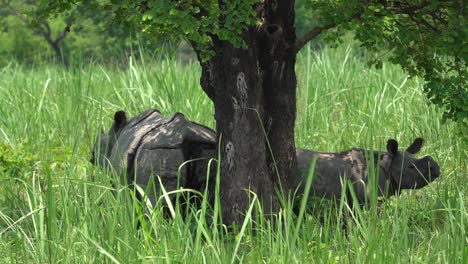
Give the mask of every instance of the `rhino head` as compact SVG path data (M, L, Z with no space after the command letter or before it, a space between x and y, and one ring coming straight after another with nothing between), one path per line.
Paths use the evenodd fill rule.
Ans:
M393 139L388 140L387 145L387 150L388 152L383 155L380 165L384 173L391 183L393 193L398 194L401 189L418 189L424 187L435 179L440 176L440 169L438 165L431 156L427 156L417 159L413 155L419 152L423 146L424 140L421 138L416 138L412 144L404 151L398 151L398 142Z
M92 150L90 162L96 165L105 166L110 155L110 153L120 133L120 132L127 123L127 117L125 111L117 111L114 115L114 120L112 126L107 134L102 131L100 135L97 136L95 143Z

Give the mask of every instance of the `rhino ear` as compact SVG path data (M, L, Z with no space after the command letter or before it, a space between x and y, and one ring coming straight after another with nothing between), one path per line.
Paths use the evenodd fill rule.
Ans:
M416 138L412 144L408 147L406 151L410 153L410 154L414 154L420 151L424 143L424 139L422 138Z
M395 155L399 154L398 153L398 142L396 140L392 139L391 139L387 141L387 150L390 154Z
M126 112L124 111L117 111L114 116L114 125L115 129L118 129L124 127L127 123L127 119Z

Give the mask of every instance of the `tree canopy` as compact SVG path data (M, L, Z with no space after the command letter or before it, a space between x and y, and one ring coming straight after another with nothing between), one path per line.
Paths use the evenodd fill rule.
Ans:
M465 23L466 11L463 1L440 1L312 1L311 8L321 11L325 27L334 27L329 38L333 41L337 41L344 31L349 30L353 31L356 39L360 41L361 45L378 55L370 63L377 66L381 65L382 59L386 59L401 66L410 76L421 76L426 80L425 91L432 102L446 108L446 117L466 121L468 114L467 71L466 61L468 54L466 42L467 30Z
M299 38L293 49L299 50L309 41L323 32L326 40L338 44L345 32L351 31L361 46L377 54L368 63L379 68L383 59L400 65L411 76L422 76L426 81L425 90L431 101L445 109L445 117L466 122L468 115L467 70L466 62L468 54L466 42L467 28L465 24L466 10L463 0L416 0L410 1L390 0L301 0L302 8L315 15L318 26L310 25L310 30ZM40 0L42 4L37 17L54 16L83 6L89 9L104 10L112 14L112 23L123 23L131 29L144 33L152 38L184 38L195 45L200 60L205 61L216 52L212 47L214 38L227 40L237 47L245 46L240 33L250 25L261 24L261 15L256 7L263 2L254 0L215 1L211 0L135 1L110 0L98 1L57 0L51 1Z

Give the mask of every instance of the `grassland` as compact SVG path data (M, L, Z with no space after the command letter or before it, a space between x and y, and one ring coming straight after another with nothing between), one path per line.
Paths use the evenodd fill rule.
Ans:
M66 71L54 65L31 68L12 64L0 70L0 263L318 263L468 263L467 210L468 153L466 131L451 122L441 123L441 110L428 103L422 91L420 79L410 79L396 66L385 64L381 70L367 68L361 54L348 47L317 52L303 51L298 58L298 116L296 124L296 141L298 146L324 151L336 151L355 147L383 149L388 138L395 138L405 147L417 136L424 136L426 143L421 155L431 154L441 167L442 176L423 190L405 191L401 196L390 199L379 214L374 210L359 212L350 221L347 237L336 217L338 208L324 208L320 216L308 213L304 218L296 217L289 206L278 213L276 226L258 217L249 218L239 233L227 233L223 225L213 225L211 210L194 208L185 220L178 216L173 220L162 217L161 208L157 208L137 231L136 226L139 216L134 209L137 205L124 188L112 188L108 176L88 163L90 147L101 127L110 127L113 111L125 109L131 116L153 106L167 114L177 111L200 123L214 127L212 105L199 86L200 69L196 64L182 65L171 59L131 62L123 68L95 65L77 65Z

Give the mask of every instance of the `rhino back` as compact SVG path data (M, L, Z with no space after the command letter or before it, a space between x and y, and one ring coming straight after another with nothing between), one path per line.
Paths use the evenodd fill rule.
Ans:
M156 186L150 186L149 198L154 204L157 193L160 189L160 184L157 177L160 177L166 191L172 191L180 187L194 188L194 184L200 181L192 177L202 177L191 170L195 163L190 162L184 165L184 162L198 158L202 158L203 153L207 150L216 148L216 134L210 129L194 123L188 120L181 113L176 113L154 128L146 133L143 137L137 148L133 158L135 165L129 164L135 170L129 170L129 175L137 178L132 180L145 190L152 182Z
M342 185L350 181L353 183L354 190L359 198L363 197L366 192L367 175L366 174L364 150L358 149L353 149L341 152L334 153L326 152L317 152L309 150L297 149L296 153L298 160L298 173L299 191L302 191L306 181L307 175L314 158L317 158L314 176L312 183L312 189L313 195L330 199L337 199L341 197Z
M109 160L117 174L118 175L122 175L127 173L127 169L131 166L129 163L134 155L143 137L153 129L155 125L157 125L165 121L164 116L154 109L150 109L131 119L126 126L122 129L116 142L114 145L110 154Z

